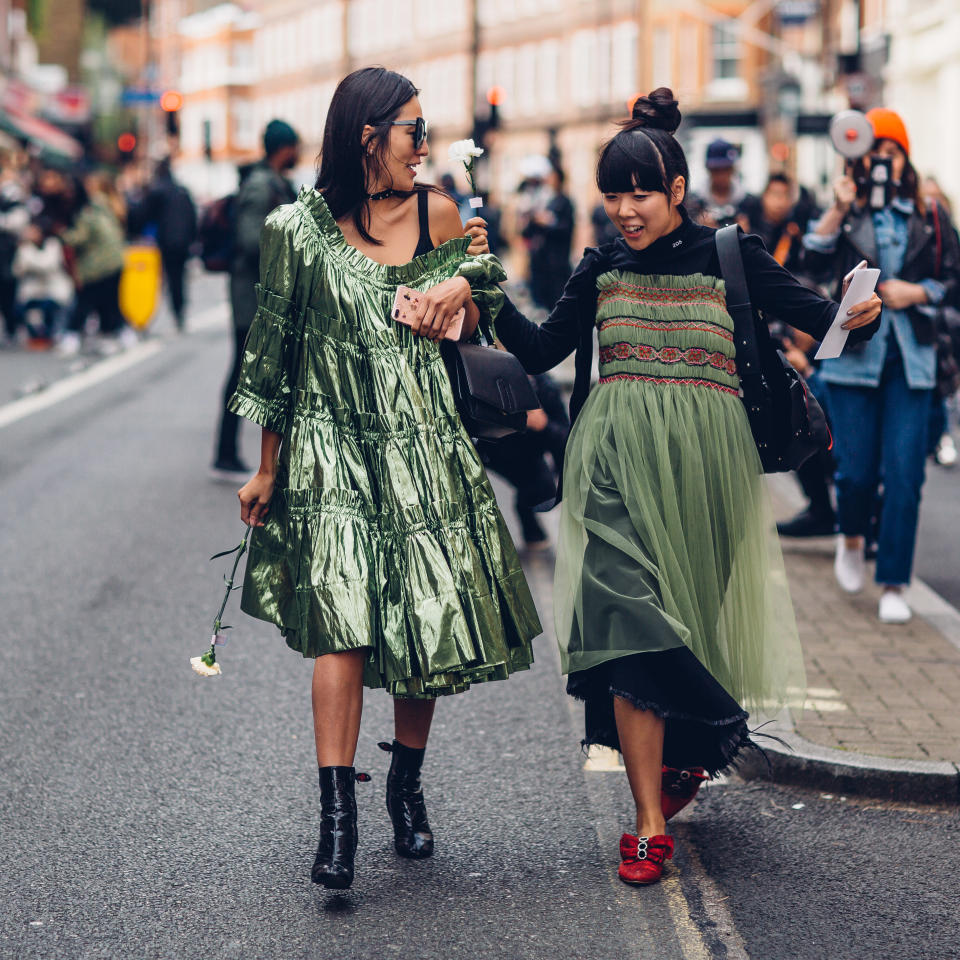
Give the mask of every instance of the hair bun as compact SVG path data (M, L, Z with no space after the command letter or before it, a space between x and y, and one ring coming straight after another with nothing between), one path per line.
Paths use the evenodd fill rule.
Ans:
M677 130L681 122L682 118L678 102L669 88L661 87L642 97L638 97L634 103L632 113L633 120L641 122L644 127L664 130L672 134Z

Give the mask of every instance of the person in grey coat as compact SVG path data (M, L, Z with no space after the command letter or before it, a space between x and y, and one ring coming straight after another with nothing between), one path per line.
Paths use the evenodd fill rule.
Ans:
M264 221L273 208L296 200L296 192L285 174L296 166L300 155L300 140L294 129L283 120L273 119L266 127L263 138L265 155L262 160L240 171L240 185L233 207L234 233L233 254L229 279L234 338L233 363L224 387L223 404L216 455L212 472L213 478L230 482L248 479L250 468L239 458L238 443L239 417L228 410L225 405L236 389L243 357L244 345L257 308L255 285L259 279L259 240Z

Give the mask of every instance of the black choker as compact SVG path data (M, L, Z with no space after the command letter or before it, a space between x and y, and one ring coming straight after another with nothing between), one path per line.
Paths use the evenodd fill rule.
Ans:
M398 192L391 188L367 196L367 199L371 201L375 201L389 198Z

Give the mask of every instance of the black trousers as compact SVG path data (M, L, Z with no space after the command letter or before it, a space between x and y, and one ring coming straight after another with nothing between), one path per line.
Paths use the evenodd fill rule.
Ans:
M162 263L168 297L177 327L182 328L184 323L185 293L185 269L189 254L185 251L163 249L161 253Z
M68 325L70 331L79 333L83 331L90 313L96 313L99 319L100 333L113 336L124 327L125 321L119 306L119 287L121 272L117 272L108 276L85 284L78 289L75 309Z
M0 281L0 312L3 316L4 326L8 337L13 338L19 322L15 302L17 286L17 280L13 277L2 277Z
M238 433L241 418L227 409L227 404L235 391L239 381L246 338L249 330L233 327L234 349L232 366L224 386L222 413L218 437L217 460L234 460L238 458Z

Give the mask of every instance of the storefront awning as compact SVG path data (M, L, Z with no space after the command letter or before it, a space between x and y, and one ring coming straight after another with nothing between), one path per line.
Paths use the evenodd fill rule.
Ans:
M79 160L83 155L83 149L79 142L55 126L35 116L7 109L0 111L0 129L31 144L69 160Z

